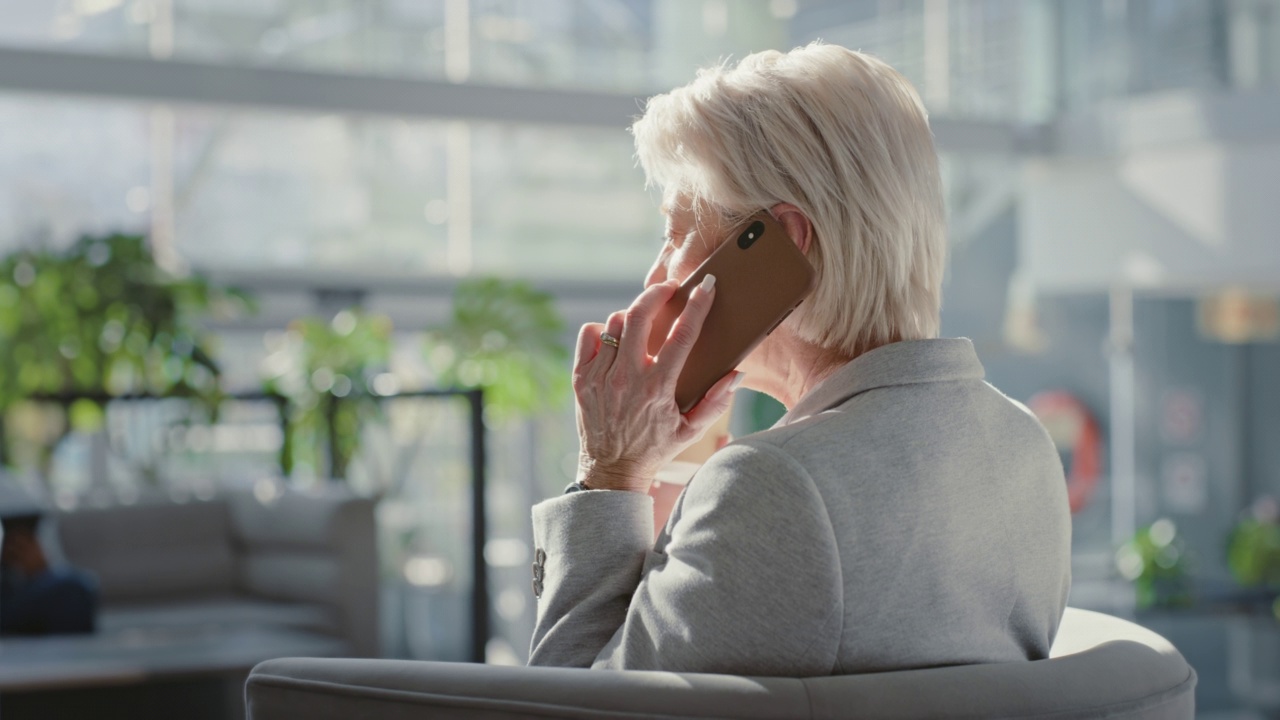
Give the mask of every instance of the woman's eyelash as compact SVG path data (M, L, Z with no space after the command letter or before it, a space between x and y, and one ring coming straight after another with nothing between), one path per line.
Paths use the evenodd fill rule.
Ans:
M670 231L663 237L664 243L668 243L676 247L682 246L688 234L677 231Z

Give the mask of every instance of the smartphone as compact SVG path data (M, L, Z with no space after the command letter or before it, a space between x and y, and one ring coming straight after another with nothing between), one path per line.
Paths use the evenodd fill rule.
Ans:
M676 402L682 414L693 408L713 385L735 368L765 337L777 327L812 290L815 275L812 266L779 223L766 211L753 216L729 233L721 244L682 284L676 293L655 318L647 348L651 355L659 355L676 320L683 310L692 290L710 273L716 276L714 301L697 340L677 381Z

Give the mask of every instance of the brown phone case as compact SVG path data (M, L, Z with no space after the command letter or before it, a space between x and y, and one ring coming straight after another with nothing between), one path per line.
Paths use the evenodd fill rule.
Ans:
M714 301L697 340L677 381L676 402L682 414L692 409L713 385L736 367L811 291L814 280L814 269L780 224L766 212L760 212L737 227L720 245L682 284L674 296L655 317L649 341L649 354L659 355L673 325L683 310L691 292L708 273L716 276Z

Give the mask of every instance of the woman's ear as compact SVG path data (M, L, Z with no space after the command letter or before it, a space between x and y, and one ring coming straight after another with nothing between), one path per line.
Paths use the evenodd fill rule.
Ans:
M788 235L802 252L807 255L813 240L813 227L811 222L797 206L786 202L776 204L770 208L770 213L784 228Z

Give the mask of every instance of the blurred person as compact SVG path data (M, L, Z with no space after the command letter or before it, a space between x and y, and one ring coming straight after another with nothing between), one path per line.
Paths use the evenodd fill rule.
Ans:
M817 43L785 53L767 51L702 71L688 86L651 98L633 129L639 162L663 195L667 236L642 293L629 308L581 329L573 374L581 446L578 477L562 496L533 507L537 610L529 664L802 677L1047 658L1070 588L1070 523L1062 465L1048 434L1029 412L988 384L970 340L938 338L946 246L942 183L926 113L912 85L883 61L841 47ZM813 293L733 371L684 416L673 399L676 380L716 293L713 277L697 289L656 357L646 352L652 317L737 223L762 210L770 211L813 265L817 278ZM737 385L772 395L787 407L786 416L768 430L737 439L710 456L684 488L667 519L655 515L649 491L655 475L723 413Z
M94 632L97 601L96 585L83 573L71 567L58 567L51 564L41 543L38 532L41 516L33 512L0 518L3 528L3 539L0 543L0 635L45 635L90 633Z

